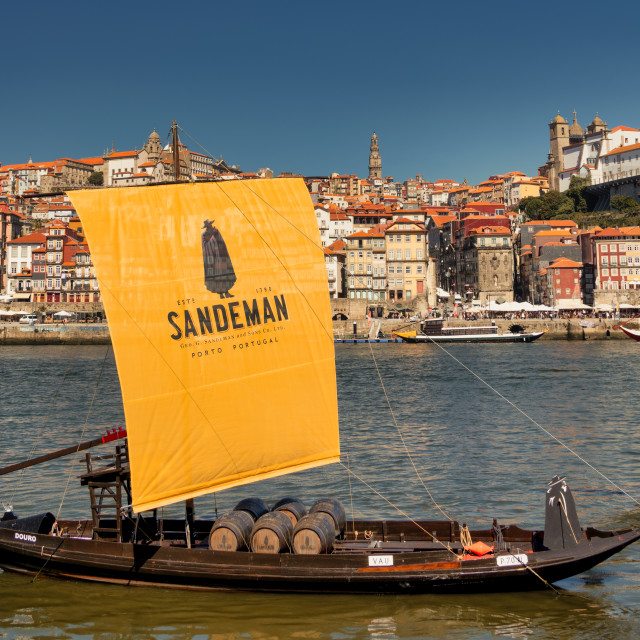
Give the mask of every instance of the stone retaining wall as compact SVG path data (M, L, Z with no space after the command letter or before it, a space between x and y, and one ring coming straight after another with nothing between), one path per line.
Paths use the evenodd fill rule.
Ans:
M41 324L29 326L12 323L0 322L0 345L39 344L109 344L110 340L108 325L104 324ZM612 319L589 319L585 321L560 319L552 320L502 320L498 319L494 321L501 332L508 330L510 326L517 323L528 332L547 331L539 340L584 340L629 339L623 332L613 328L621 321ZM334 321L333 326L334 338L353 338L355 322L357 337L368 337L370 328L367 318L358 320ZM394 331L415 330L419 329L419 322L413 323L397 319L379 319L374 322L380 325L380 331L389 337ZM466 321L457 319L449 321L450 326L485 326L493 322L489 320ZM630 326L637 328L639 321L633 321Z
M528 332L547 331L539 340L576 340L629 339L623 332L613 328L621 322L613 319L589 319L585 320L571 319L561 319L547 320L535 319L513 320L484 320L468 321L453 319L446 322L450 326L487 326L493 322L497 325L500 332L508 331L510 326L517 324L521 326ZM354 332L354 322L357 328L356 332L359 337L368 337L370 328L369 322L366 318L357 320L337 321L333 322L334 336L339 337L352 337ZM390 336L393 331L418 330L420 322L410 323L405 320L391 319L376 319L375 324L380 323L380 330L386 335ZM640 321L632 321L629 325L636 329Z

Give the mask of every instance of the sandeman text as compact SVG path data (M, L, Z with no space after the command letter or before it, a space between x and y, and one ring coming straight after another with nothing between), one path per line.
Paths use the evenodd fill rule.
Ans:
M192 309L185 309L180 312L173 311L169 312L167 319L173 330L169 337L176 341L208 335L215 332L222 333L231 329L236 330L253 326L284 321L289 319L285 295L275 295L271 298L266 296L261 299L255 298L251 300L235 301Z

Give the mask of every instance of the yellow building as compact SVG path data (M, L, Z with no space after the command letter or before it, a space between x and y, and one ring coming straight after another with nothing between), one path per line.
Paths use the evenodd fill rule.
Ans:
M348 236L344 240L346 244L347 296L352 299L363 299L375 301L386 300L386 290L385 237L384 232L377 227L367 231L358 231Z
M410 301L421 295L427 294L427 263L428 253L427 234L424 224L404 218L399 218L386 228L385 232L387 263L388 298L396 302L405 301Z

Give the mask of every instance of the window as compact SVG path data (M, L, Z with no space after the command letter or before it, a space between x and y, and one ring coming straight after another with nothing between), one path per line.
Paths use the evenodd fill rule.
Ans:
M411 274L411 267L410 265L406 265L405 268L405 273L407 274Z
M423 266L421 265L417 265L416 268L416 273L418 274L422 274L423 272Z
M405 235L405 242L409 242L411 241L411 237L409 235Z
M406 299L409 300L411 299L411 292L410 290L406 290Z
M391 273L395 273L395 267L392 265L391 264L388 268L388 273L393 274Z
M607 256L602 256L602 265L608 265L608 260Z
M411 249L406 249L405 252L405 258L406 260L410 260L411 258Z
M423 257L423 253L422 249L417 249L416 252L416 259L421 260Z
M608 246L607 244L603 244L601 247L601 251L604 252L608 252Z

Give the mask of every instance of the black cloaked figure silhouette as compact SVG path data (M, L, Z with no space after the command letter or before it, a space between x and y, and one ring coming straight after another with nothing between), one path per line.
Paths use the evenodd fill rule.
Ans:
M213 225L213 221L205 220L202 235L202 248L205 286L209 291L219 294L221 298L233 297L229 292L235 284L237 278L223 238L218 229Z

